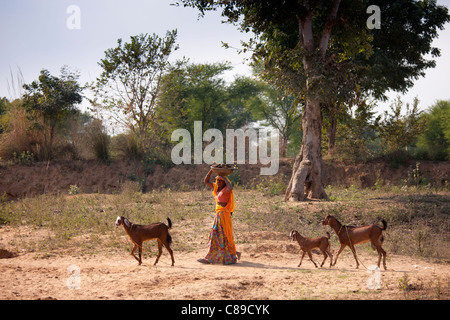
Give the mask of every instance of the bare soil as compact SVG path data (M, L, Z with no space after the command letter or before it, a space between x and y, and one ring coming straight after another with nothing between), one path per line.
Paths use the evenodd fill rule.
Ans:
M377 254L367 249L358 249L358 255L363 265L355 270L355 261L348 248L341 255L336 266L329 269L326 261L324 268L316 269L306 256L301 267L297 267L300 258L298 245L290 241L286 235L270 231L248 231L245 239L252 237L252 241L237 243L237 249L242 252L241 260L235 265L201 265L196 259L204 257L207 251L207 231L201 241L195 241L181 251L175 251L175 266L171 267L169 254L165 250L157 266L153 266L156 250L155 243L148 245L143 265L138 266L136 260L128 254L132 246L123 234L123 248L100 249L94 254L85 254L71 247L45 252L33 251L10 244L22 242L16 240L26 238L26 243L37 242L49 237L49 231L44 228L34 229L30 226L11 227L4 226L0 228L0 299L202 299L206 300L235 299L450 299L450 268L448 264L388 253L388 271L380 270L380 289L372 289L367 286L377 275L365 268L376 264ZM8 200L47 193L68 193L70 185L77 185L83 193L112 193L120 190L121 184L132 179L144 179L146 190L169 186L193 188L202 187L201 181L206 171L206 166L177 166L166 172L158 165L148 176L140 163L115 162L109 165L94 161L42 163L32 166L10 166L0 167L0 194L7 194ZM415 163L395 169L384 163L350 164L335 163L327 165L325 184L366 187L381 181L395 184L408 177ZM448 180L450 172L450 162L421 162L422 176L437 185ZM245 184L260 178L258 166L241 166L239 170L241 183ZM289 179L293 160L285 160L280 163L280 174ZM316 262L321 262L322 255L312 255ZM183 231L174 227L172 235ZM88 235L81 240L90 241ZM338 248L333 246L334 255Z
M156 250L156 244L148 245L147 250L153 256L145 256L141 266L124 250L113 250L92 255L85 255L67 250L49 253L21 251L17 254L4 249L0 252L0 299L92 299L97 300L108 299L195 299L205 300L242 299L246 300L261 299L279 300L318 299L450 299L450 268L448 264L439 264L411 257L389 254L387 262L388 270L379 272L380 288L376 289L371 284L377 275L365 268L375 265L377 258L376 253L358 249L358 256L363 265L356 269L353 257L348 249L342 253L336 266L329 268L328 262L321 268L316 268L306 256L301 267L297 267L300 258L298 245L276 233L262 231L251 234L259 239L255 244L238 244L238 250L242 252L241 260L236 265L205 265L195 261L207 253L206 243L199 244L197 249L186 252L175 252L175 266L171 266L169 255L165 250L157 266L153 266ZM4 227L0 229L0 247L8 248L8 243L16 237L41 237L45 235L28 233L25 227L16 228ZM323 256L314 254L313 259L320 263ZM128 242L125 235L122 242ZM132 245L124 245L128 250Z

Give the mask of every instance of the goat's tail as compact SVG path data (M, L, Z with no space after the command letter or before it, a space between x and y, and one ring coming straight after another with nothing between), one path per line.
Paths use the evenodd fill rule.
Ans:
M385 220L381 220L381 221L383 225L383 226L382 230L386 230L387 228L387 222Z
M167 235L166 240L168 244L171 244L172 243L172 239L171 235L167 232ZM170 219L170 218L167 217L168 225L168 229L171 229L172 227L172 223Z
M327 238L330 239L330 235L329 232L326 232Z

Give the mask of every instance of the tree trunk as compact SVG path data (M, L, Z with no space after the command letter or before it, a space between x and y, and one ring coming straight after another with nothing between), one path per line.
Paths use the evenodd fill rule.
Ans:
M307 96L305 106L302 115L302 123L303 135L301 149L295 160L292 175L285 196L285 201L303 201L307 198L325 199L330 200L326 194L322 184L323 163L322 159L321 146L322 120L321 107L319 95L312 94ZM305 57L304 63L307 74L312 68L314 61ZM314 80L314 73L310 71L306 86L308 91L310 85Z
M320 95L311 88L314 80L320 79L321 74L315 74L318 67L313 64L319 62L314 60L314 53L316 49L312 25L313 15L313 11L310 7L306 15L297 15L299 26L299 43L306 52L303 59L304 70L307 78L306 85L307 96L302 118L303 137L301 149L295 160L292 175L285 196L285 201L289 200L294 201L304 201L306 197L329 200L322 185L323 165L321 150L321 142L322 120L320 101ZM324 28L318 44L322 61L320 63L324 61L332 29L336 21L337 14L341 0L333 0L332 8Z
M289 200L294 201L304 201L307 197L311 198L328 199L323 187L322 182L323 164L321 150L321 136L322 120L319 100L316 98L307 101L304 110L302 119L303 135L303 139L301 149L295 160L291 179L285 194L285 201Z
M285 158L287 153L287 151L288 137L285 135L280 135L280 153L282 158Z
M336 136L337 124L337 120L334 116L333 119L331 121L330 126L328 129L328 154L332 155L333 153L334 155L335 144Z

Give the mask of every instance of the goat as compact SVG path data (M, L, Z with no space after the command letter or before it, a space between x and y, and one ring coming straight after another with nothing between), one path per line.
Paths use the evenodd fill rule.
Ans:
M338 257L345 247L349 246L353 253L358 269L359 263L356 254L356 250L354 246L358 244L370 241L373 248L377 250L378 254L378 267L380 267L381 258L383 255L383 265L385 270L387 269L386 264L386 252L382 247L384 240L384 236L383 231L387 230L387 224L385 220L382 220L383 228L373 224L359 227L342 225L333 215L327 215L322 222L323 225L328 225L333 229L337 236L341 245L341 246L337 254L333 265L336 265Z
M154 239L157 239L158 247L158 255L153 265L156 265L162 253L162 246L164 245L170 254L172 262L172 266L174 266L174 259L173 252L170 246L172 239L169 233L169 229L173 226L171 220L167 217L168 225L160 222L147 225L139 225L131 223L128 219L122 216L118 216L115 223L116 227L122 225L125 231L134 245L131 251L131 254L138 262L140 266L142 263L142 246L143 242ZM139 248L139 258L133 253Z
M318 247L324 256L324 259L319 267L323 267L324 263L328 256L330 257L330 266L331 268L333 259L330 250L330 244L329 240L331 235L327 232L327 237L306 238L302 236L294 229L290 234L292 241L296 240L299 244L302 251L302 254L300 262L298 266L299 268L306 253L308 253L309 258L314 264L317 269L317 265L312 258L311 250Z

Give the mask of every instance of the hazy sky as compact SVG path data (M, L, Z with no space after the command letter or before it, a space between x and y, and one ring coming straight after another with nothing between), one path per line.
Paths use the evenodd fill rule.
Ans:
M8 88L7 82L11 80L10 71L15 77L19 67L27 84L37 79L40 70L47 69L54 75L59 75L60 68L65 64L81 73L80 83L92 81L100 74L100 68L97 64L104 56L104 51L117 45L118 38L128 41L130 36L142 33L155 33L163 37L167 30L177 29L179 49L171 59L175 60L184 56L194 63L232 62L233 70L226 75L227 80L232 80L235 74L250 74L250 69L243 60L250 55L238 55L235 50L222 48L221 40L239 48L240 41L248 39L249 35L239 33L236 26L221 23L220 13L207 13L204 18L197 19L198 11L191 8L169 6L175 0L130 0L124 1L110 0L0 0L0 97L16 98L13 91ZM441 49L442 55L437 60L437 67L427 71L426 77L417 81L415 85L403 99L407 102L411 102L415 96L419 97L421 109L425 109L439 99L450 99L450 27L448 23L434 44ZM67 21L73 21L67 10L73 4L80 9L80 29L71 29L67 28ZM450 0L438 0L438 4L450 6ZM380 104L380 111L387 105ZM394 93L389 96L393 98L398 94Z

